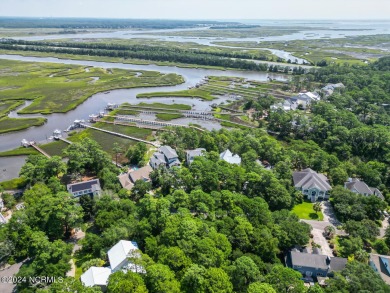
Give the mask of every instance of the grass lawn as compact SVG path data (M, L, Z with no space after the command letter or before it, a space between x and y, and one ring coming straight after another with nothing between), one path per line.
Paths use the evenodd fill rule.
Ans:
M54 141L44 145L39 146L50 155L53 156L61 156L63 155L62 152L68 145L68 144L60 140L58 141Z
M323 216L322 212L318 212L318 214L315 213L313 209L313 203L305 202L304 203L294 206L293 211L300 219L315 220L321 221L323 220Z
M22 178L17 178L2 182L1 181L0 186L4 188L4 190L11 190L24 188L26 185L26 183L24 179Z
M9 132L22 130L33 126L39 126L43 125L46 121L46 119L44 118L20 118L22 119L5 117L0 119L0 133L4 133Z
M176 114L158 113L160 114L156 114L156 117L161 120L166 121L171 121L171 120L180 118L185 117L181 114Z

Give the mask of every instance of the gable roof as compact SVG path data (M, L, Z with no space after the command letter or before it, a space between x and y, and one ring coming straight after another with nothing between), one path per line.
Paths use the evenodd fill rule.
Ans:
M81 275L81 282L87 287L92 287L96 285L102 286L106 286L108 281L108 279L111 273L111 269L106 267L90 267L86 272Z
M68 184L67 186L67 190L72 193L89 189L92 189L93 187L97 190L100 190L100 184L99 179L93 179L95 180L90 180L88 181L71 184ZM95 184L95 188L94 186Z
M187 150L186 153L189 157L201 156L204 154L202 153L206 151L206 149L202 148L196 148L198 149L191 150Z
M129 176L132 182L135 183L135 181L140 180L149 180L150 178L150 173L154 170L149 166L151 165L147 165L135 171L129 173Z
M289 254L289 260L287 261L288 265L293 266L298 266L302 267L315 268L324 270L328 270L330 272L340 271L344 269L347 263L347 259L338 257L330 257L325 255L317 254L313 254L296 251L292 250Z
M362 194L375 195L380 198L384 199L384 198L380 191L376 188L369 187L364 181L361 181L357 178L353 178L346 182L345 183L345 188L346 188L351 191L356 190L357 193Z
M328 182L328 180L326 176L325 175L316 173L316 172L309 168L308 168L298 172L294 172L293 175L294 186L297 188L307 189L316 188L322 191L328 191L332 189Z
M370 254L370 261L369 263L372 268L380 275L383 281L389 285L390 285L390 281L389 262L389 256L374 254Z
M138 246L136 242L134 242L123 240L121 240L107 252L112 271L119 269L118 265L121 265L123 261L127 260L127 259L129 255L130 251L136 251L138 250Z
M220 159L221 159L231 164L241 164L241 157L236 154L237 155L233 155L229 149L226 150L220 154Z
M176 158L178 158L178 156L175 150L173 149L169 146L161 146L159 150L162 154L163 153L165 157L169 160Z
M118 178L123 189L124 188L128 190L131 190L134 185L131 181L129 177L129 174L127 173L123 174L122 174L118 176Z

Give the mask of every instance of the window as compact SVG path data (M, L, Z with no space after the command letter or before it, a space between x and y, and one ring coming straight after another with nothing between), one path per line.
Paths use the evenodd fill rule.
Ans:
M323 276L323 274L321 273L317 273L317 276Z

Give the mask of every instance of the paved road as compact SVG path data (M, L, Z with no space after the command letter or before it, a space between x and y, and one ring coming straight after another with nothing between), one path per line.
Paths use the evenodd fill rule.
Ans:
M20 262L13 265L4 270L0 271L0 280L4 277L11 277L18 273L19 270L23 263L24 262ZM15 285L11 283L7 282L0 282L0 292L3 293L10 293L14 291Z

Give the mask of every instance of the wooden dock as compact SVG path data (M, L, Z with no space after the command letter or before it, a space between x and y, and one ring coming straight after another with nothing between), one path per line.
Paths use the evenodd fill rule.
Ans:
M30 147L31 146L43 155L47 157L47 158L51 158L51 156L35 144L35 141L34 143L30 143Z

